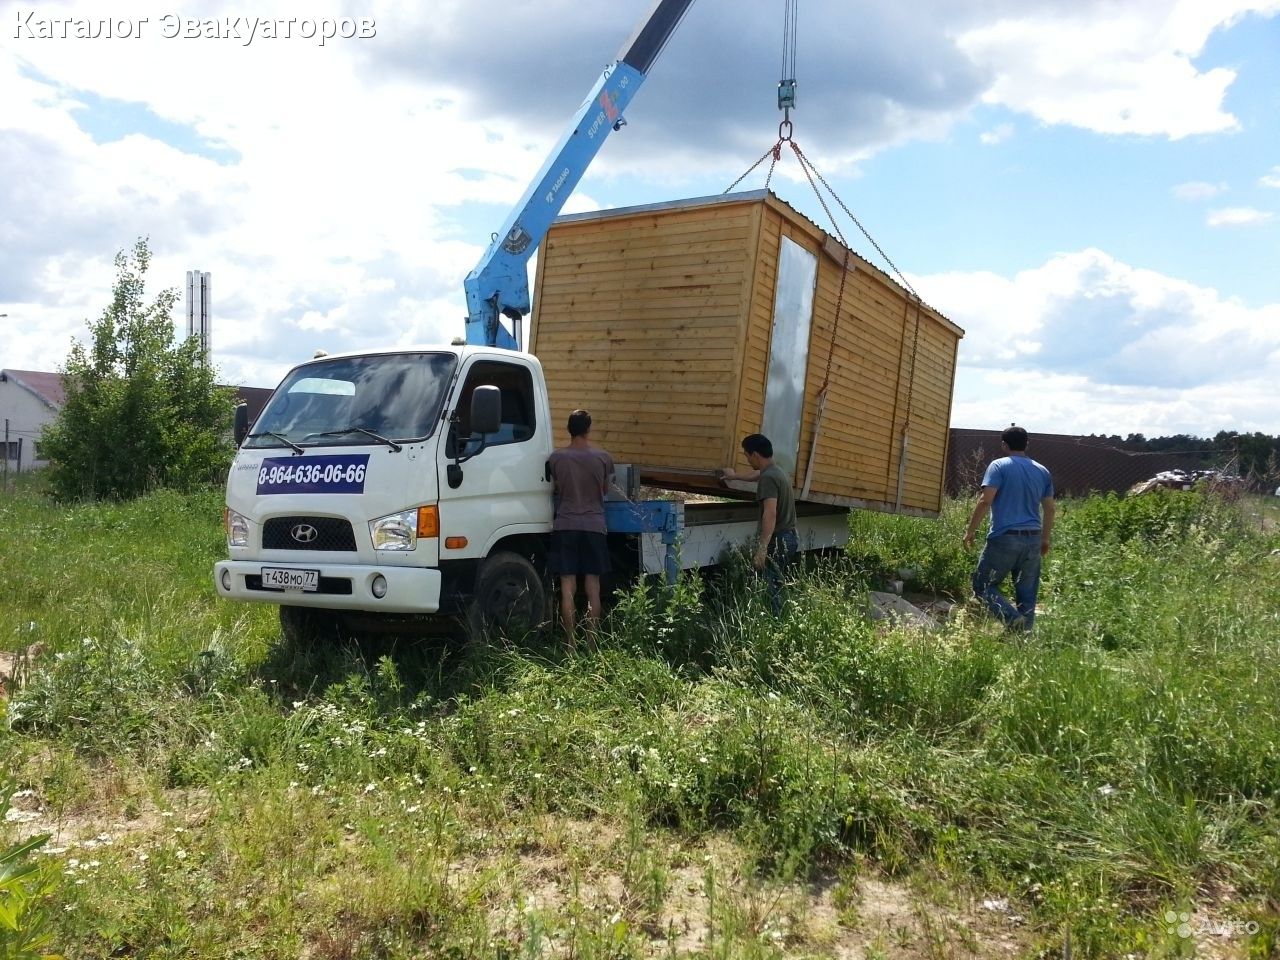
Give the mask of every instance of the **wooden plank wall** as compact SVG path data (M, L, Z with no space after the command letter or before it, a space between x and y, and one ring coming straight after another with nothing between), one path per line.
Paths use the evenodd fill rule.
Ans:
M745 318L745 335L737 403L732 415L730 432L733 438L732 463L737 470L750 470L740 448L741 438L749 434L760 432L763 422L764 404L779 256L785 221L763 203L758 205L760 221L755 244L751 252L754 263L754 274L749 290L748 312Z
M727 427L736 401L760 204L741 203L671 210L553 225L540 254L530 349L540 358L547 378L558 442L565 438L563 426L571 409L584 407L593 413L593 438L620 462L709 472L727 463L736 445Z
M902 476L902 506L935 513L941 506L957 334L926 307L921 307L917 317L916 305L902 297L899 306L903 331L899 381L895 399L895 430L891 455L885 466L886 502L897 503L899 468L904 427L908 427L907 467Z
M864 271L855 257L847 274L838 326L836 308L843 265L824 254L820 262L818 301L822 310L816 311L811 361L806 391L809 409L816 411L826 371L828 353L834 350L830 366L828 395L814 467L811 491L828 495L853 497L882 503L889 499L885 476L892 460L895 431L895 388L902 345L901 321L889 290ZM817 416L811 416L803 443L808 450Z
M944 480L957 338L948 330L922 312L916 355L915 380L910 419L910 443L903 498L904 504L932 511L940 510ZM911 312L914 325L914 307Z
M787 237L817 255L819 265L806 380L806 397L794 485L802 489L816 422L817 400L830 364L828 398L813 465L811 499L893 507L897 497L902 428L910 421L910 445L902 492L902 507L932 513L940 509L957 344L961 332L926 306L918 314L899 285L861 259L851 255L838 323L835 315L843 266L829 251L835 246L823 231L772 196L765 200L666 209L558 224L551 228L540 255L530 349L540 357L547 377L558 439L569 412L578 405L591 410L596 424L593 437L620 462L707 473L727 463L745 469L739 438L761 429L781 237Z
M742 433L761 423L779 237L786 236L818 255L819 265L807 371L805 410L794 486L802 490L815 431L820 392L827 383L827 400L813 461L810 495L816 499L859 500L891 507L897 501L902 429L910 417L910 443L902 493L902 506L931 513L940 509L958 331L925 306L920 311L919 336L915 336L916 314L904 291L859 258L851 256L847 274L842 261L823 251L827 236L781 203L769 203L763 223L749 337L758 360L744 367ZM842 272L846 276L843 296L839 290Z

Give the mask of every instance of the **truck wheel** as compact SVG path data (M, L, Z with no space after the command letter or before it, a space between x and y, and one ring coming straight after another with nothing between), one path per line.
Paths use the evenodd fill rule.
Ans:
M303 607L282 605L278 608L282 635L287 644L301 648L330 643L338 639L337 623L334 614L329 611Z
M541 629L546 615L546 591L541 576L529 560L515 553L503 551L494 554L482 563L477 576L475 590L468 612L468 624L474 637L494 635L507 639L520 639Z

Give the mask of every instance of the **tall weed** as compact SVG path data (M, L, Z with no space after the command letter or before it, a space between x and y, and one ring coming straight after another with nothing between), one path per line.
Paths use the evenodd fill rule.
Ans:
M1243 528L1241 514L1236 505L1211 492L1203 490L1175 491L1161 488L1140 496L1124 496L1113 493L1095 496L1071 503L1056 530L1057 535L1075 540L1128 542L1137 539L1167 546L1179 545L1196 529L1214 530L1220 534L1240 532Z
M871 577L882 582L899 579L899 572L907 572L905 579L913 588L961 599L969 594L973 560L963 548L962 539L971 503L947 500L938 518L923 518L898 516L872 511L853 511L850 520L850 536L845 552Z
M55 939L55 896L59 884L56 863L37 861L36 856L50 839L50 834L43 833L6 844L0 843L0 956L7 960L59 960L61 956L50 951ZM16 791L14 783L10 781L0 786L0 824L7 824L13 796Z

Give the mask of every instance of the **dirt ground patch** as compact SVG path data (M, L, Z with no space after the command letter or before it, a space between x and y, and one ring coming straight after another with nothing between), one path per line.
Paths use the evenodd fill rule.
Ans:
M727 938L761 942L794 956L825 956L846 960L912 960L947 956L1014 957L1024 952L1031 939L1021 919L1001 901L936 896L928 884L900 883L874 877L844 879L830 874L808 882L783 883L762 879L741 848L726 834L692 844L648 832L641 842L614 824L547 819L544 843L526 844L508 859L503 886L517 892L509 902L495 905L490 918L494 929L516 943L528 932L531 916L594 918L597 923L624 923L648 936L646 955L654 957L702 955ZM552 927L543 931L543 941L553 956L570 954L566 933Z
M166 798L163 807L150 800L129 803L126 808L105 799L96 799L71 811L57 809L31 788L14 792L4 817L6 830L11 839L20 840L47 833L51 837L40 852L53 856L74 850L110 846L132 837L160 833L177 824L193 826L206 819L205 796L201 791L175 791Z
M17 688L25 679L43 651L42 644L34 644L18 651L0 651L0 701L7 699L11 691Z

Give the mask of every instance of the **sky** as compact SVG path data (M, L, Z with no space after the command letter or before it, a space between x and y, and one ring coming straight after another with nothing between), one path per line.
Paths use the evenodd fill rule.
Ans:
M0 315L0 368L54 370L110 300L114 256L145 235L154 254L147 289L182 288L192 268L212 273L212 355L224 382L268 387L312 352L447 341L463 333L463 282L580 104L649 7L649 0L322 0L308 5L314 37L287 3L207 0L194 23L175 7L144 2L21 4L0 0ZM1280 434L1280 0L798 0L794 140L926 301L964 329L951 424L996 430L1016 420L1033 432L1210 436L1222 429ZM573 212L720 194L777 140L776 88L783 62L784 0L697 0L564 210ZM881 267L887 266L841 212L833 225L794 161L785 155L770 184L778 195ZM739 188L763 187L763 167Z

